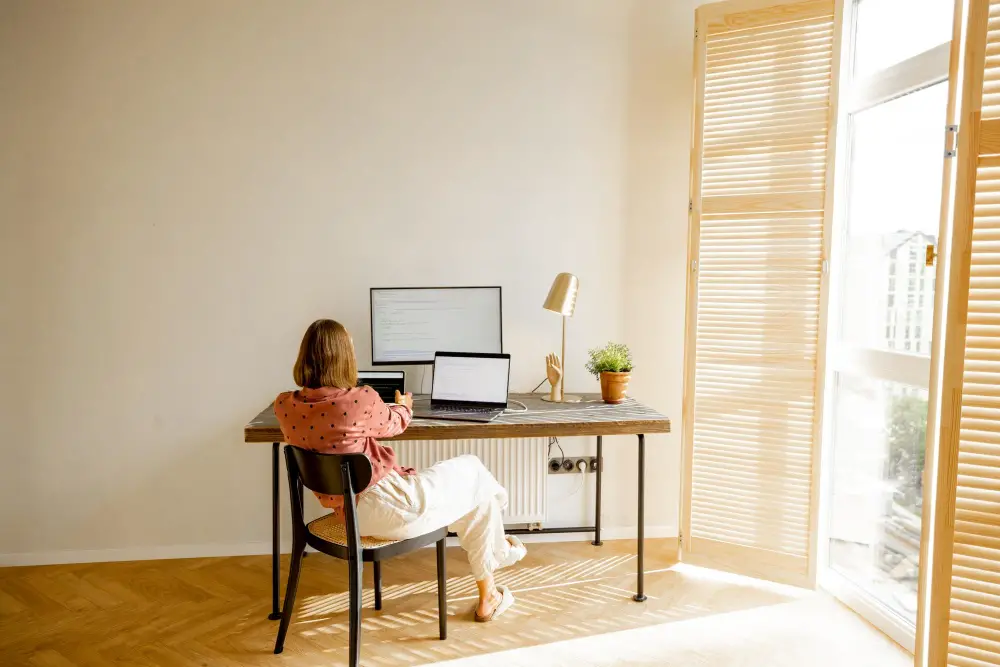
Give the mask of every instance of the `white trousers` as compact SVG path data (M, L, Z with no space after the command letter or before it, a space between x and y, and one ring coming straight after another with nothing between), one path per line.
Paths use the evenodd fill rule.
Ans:
M476 455L464 455L438 463L415 475L403 476L393 472L357 496L359 531L365 536L402 540L418 536L446 525L458 536L459 543L466 552L476 580L482 580L499 568L509 564L511 547L504 534L501 511L507 507L508 495Z

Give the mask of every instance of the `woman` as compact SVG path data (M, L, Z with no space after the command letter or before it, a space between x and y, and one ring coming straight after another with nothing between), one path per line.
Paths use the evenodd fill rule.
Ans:
M476 456L466 455L441 462L420 473L399 466L393 448L379 444L376 439L400 435L412 420L412 396L396 394L396 405L386 405L370 387L357 387L357 365L352 339L343 325L331 320L317 320L306 330L292 374L301 390L279 394L275 402L275 410L285 441L294 446L322 453L364 453L371 462L374 471L369 485L356 496L359 529L364 536L400 540L415 537L447 524L458 536L460 545L467 552L480 595L474 618L482 623L497 618L513 604L513 596L505 586L496 587L492 573L522 560L527 550L516 537L504 535L501 513L507 504L507 493ZM340 514L344 498L316 493L322 505Z

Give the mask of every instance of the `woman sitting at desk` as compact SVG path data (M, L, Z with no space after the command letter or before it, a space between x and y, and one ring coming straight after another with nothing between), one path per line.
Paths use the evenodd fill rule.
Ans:
M496 587L492 572L514 564L525 556L526 549L517 537L504 535L501 513L507 504L508 494L476 456L466 455L443 461L419 473L399 466L393 448L379 444L376 438L400 435L412 420L412 396L396 394L396 405L386 405L370 387L357 387L357 365L352 339L343 325L331 320L317 320L306 330L292 374L301 390L279 394L275 402L275 412L287 443L315 452L342 454L365 453L373 467L371 483L356 496L359 530L363 536L399 540L408 539L446 525L457 534L461 546L467 553L480 594L475 613L476 621L492 621L513 604L513 596L507 587ZM344 498L316 493L322 505L340 515Z

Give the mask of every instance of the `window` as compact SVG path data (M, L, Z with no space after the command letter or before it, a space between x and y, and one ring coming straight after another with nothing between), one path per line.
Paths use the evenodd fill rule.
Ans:
M914 330L914 334L917 339L921 339L921 327L920 325L916 325Z
M918 303L919 307L923 308L924 304L924 295L925 294L921 293L919 294Z
M896 272L896 262L894 261L890 262L889 269L889 275L891 276L895 276Z
M847 156L837 177L846 198L834 234L832 299L840 311L830 313L828 380L829 410L823 421L832 425L824 441L831 463L829 492L824 499L827 565L822 578L825 586L904 646L914 646L923 498L923 453L929 379L929 346L919 346L914 353L918 305L925 292L933 303L933 284L929 288L922 268L925 240L939 234L944 159L941 140L947 117L952 0L847 0L847 14L854 19L853 31L854 75L841 79L848 121L837 129ZM894 327L884 330L886 309L899 314ZM907 281L899 286L906 296L895 299L896 278ZM886 269L894 260L907 262L893 272ZM863 611L878 606L879 615ZM875 288L888 283L886 294Z
M951 39L952 5L935 0L919 2L919 11L907 11L915 4L915 0L865 0L857 4L856 21L856 34L854 46L855 60L854 76L856 80L862 80L887 69L898 66L908 60Z

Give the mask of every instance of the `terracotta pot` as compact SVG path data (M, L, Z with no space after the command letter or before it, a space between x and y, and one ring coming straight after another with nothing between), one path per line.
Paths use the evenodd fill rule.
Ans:
M630 372L601 372L600 379L602 398L606 403L615 404L623 402L627 396L627 392L630 376Z

